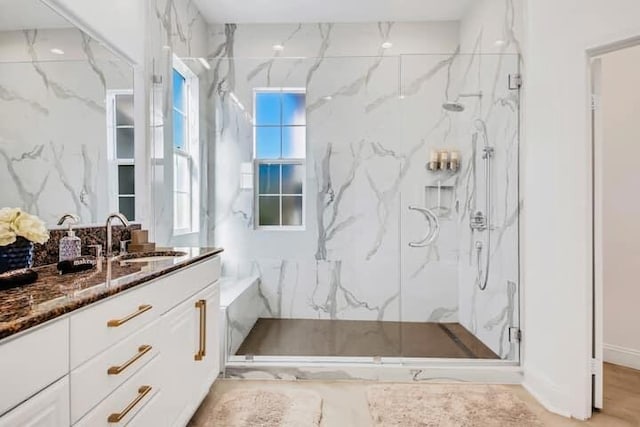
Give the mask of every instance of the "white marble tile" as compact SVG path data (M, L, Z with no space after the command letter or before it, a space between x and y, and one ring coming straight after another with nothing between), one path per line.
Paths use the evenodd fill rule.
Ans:
M117 58L80 31L72 29L3 32L0 54L3 58L12 58L19 62L5 62L0 65L0 113L3 117L0 127L0 180L4 182L0 205L20 207L43 218L47 224L54 224L61 215L68 212L78 215L83 223L95 223L104 219L109 211L109 178L114 171L107 146L106 89L132 89L133 77L131 66ZM70 52L65 60L52 61L49 50L53 45Z
M208 25L208 43L202 43L200 19L183 0L157 1L158 53L162 70L168 58L161 48L165 43L182 56L206 57L212 70L199 74L207 86L202 91L206 131L201 139L206 142L207 202L203 209L207 242L225 247L224 274L241 277L254 274L261 276L259 296L271 317L425 321L460 321L502 357L517 355L506 340L506 327L517 322L518 293L517 225L519 201L517 191L517 96L505 88L507 74L519 70L518 56L487 56L479 53L517 53L517 17L510 1L494 5L494 13L474 9L460 23L308 24L257 25ZM255 230L253 191L242 186L243 166L253 160L253 89L257 87L303 87L307 89L307 159L305 231L280 232ZM481 293L475 285L476 265L474 243L480 237L469 232L469 213L483 204L482 165L477 150L484 142L476 121L483 121L489 143L495 147L492 263L489 289ZM425 186L452 186L453 196L441 221L440 237L430 248L415 249L407 246L426 232L424 218L407 209L409 205L426 206ZM425 165L431 148L461 150L462 168L458 174L426 172ZM483 91L482 102L468 97L466 111L458 114L444 112L441 104L462 92ZM500 49L489 46L499 34L507 41ZM379 45L393 39L394 49L385 52ZM193 24L192 38L184 37L186 22ZM273 52L273 44L283 44L285 51Z

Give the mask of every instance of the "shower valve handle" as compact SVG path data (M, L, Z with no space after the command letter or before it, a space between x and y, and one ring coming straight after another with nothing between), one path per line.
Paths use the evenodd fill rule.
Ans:
M470 226L472 230L483 231L487 229L487 219L482 211L476 211L470 215Z

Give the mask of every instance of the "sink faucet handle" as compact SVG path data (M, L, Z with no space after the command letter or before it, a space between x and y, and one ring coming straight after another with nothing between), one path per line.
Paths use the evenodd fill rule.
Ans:
M100 244L97 244L93 245L88 245L89 248L95 249L95 256L96 258L100 258L102 255L103 246Z
M128 251L128 246L131 242L131 240L120 240L120 254L126 254Z

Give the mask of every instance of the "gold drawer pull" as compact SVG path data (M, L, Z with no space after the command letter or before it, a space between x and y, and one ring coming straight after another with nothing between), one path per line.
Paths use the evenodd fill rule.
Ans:
M137 311L121 319L114 319L107 322L107 327L118 327L147 311L152 309L152 305L140 305Z
M195 354L194 359L197 361L201 361L206 355L206 300L198 300L195 305L196 308L200 310L200 320L199 343L199 351Z
M118 375L135 362L142 357L152 349L152 345L143 345L138 348L138 353L122 365L118 366L113 366L109 367L107 371L108 375Z
M116 423L121 421L152 389L152 387L147 385L139 387L137 396L122 412L118 413L112 413L108 418L108 423Z

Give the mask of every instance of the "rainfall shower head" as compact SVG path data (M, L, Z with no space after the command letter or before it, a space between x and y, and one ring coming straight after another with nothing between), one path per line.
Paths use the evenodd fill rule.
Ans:
M468 97L473 97L482 98L482 92L478 92L476 93L460 94L456 100L454 101L447 100L442 106L446 111L455 112L460 112L464 111L465 107L462 103L458 101L459 98Z

